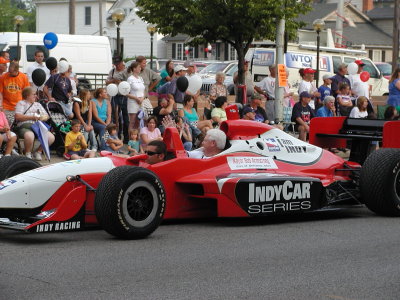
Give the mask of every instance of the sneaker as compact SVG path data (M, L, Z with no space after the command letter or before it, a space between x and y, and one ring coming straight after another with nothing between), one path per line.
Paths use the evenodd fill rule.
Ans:
M29 152L25 154L26 157L30 159L32 159L32 154L33 153Z
M34 160L39 161L43 160L42 159L41 153L37 152L35 152L33 156Z
M97 148L93 147L91 150L91 151L96 152L97 152Z
M15 156L19 156L19 153L14 149L12 149L11 155Z
M4 157L11 156L11 154L5 154Z
M0 153L0 160L3 156L2 153L1 155Z

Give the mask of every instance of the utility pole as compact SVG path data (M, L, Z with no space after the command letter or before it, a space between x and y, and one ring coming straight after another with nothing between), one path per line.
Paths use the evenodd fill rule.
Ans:
M75 34L75 13L76 1L74 0L70 0L69 3L69 34Z
M99 0L99 35L102 36L103 34L103 29L102 31L103 27L102 6L102 0Z
M343 10L344 4L344 0L339 0L338 3L337 8L337 12L336 25L334 41L335 45L336 48L341 47L342 47L343 26L343 18L344 14Z
M400 0L395 0L395 6L393 28L393 43L392 66L392 70L396 69L398 64L399 50L399 24L400 10L400 6L399 4Z
M284 87L279 86L279 71L278 64L284 64L284 43L285 23L285 19L279 19L277 24L276 41L276 68L275 91L275 101L274 105L275 111L275 122L283 120L283 103Z

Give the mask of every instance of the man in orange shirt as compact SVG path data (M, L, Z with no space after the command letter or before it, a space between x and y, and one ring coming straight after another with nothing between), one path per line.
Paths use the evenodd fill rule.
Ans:
M14 112L16 104L22 99L22 90L26 87L30 86L27 76L23 73L19 71L19 66L18 62L10 62L9 71L0 77L0 110L4 111L10 124L12 124L14 119Z

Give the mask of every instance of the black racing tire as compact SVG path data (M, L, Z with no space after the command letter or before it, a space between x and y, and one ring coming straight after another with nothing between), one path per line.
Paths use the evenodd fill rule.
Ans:
M0 181L12 177L21 173L35 169L41 167L41 165L37 162L31 159L24 156L7 156L0 159Z
M119 238L126 239L139 239L147 237L158 227L162 220L165 209L165 195L164 188L158 176L149 170L143 168L130 166L122 166L113 169L102 178L96 191L95 202L95 212L98 221L105 231Z
M367 158L362 167L360 177L360 188L362 200L370 210L380 215L391 216L400 216L400 149L383 148L373 152Z

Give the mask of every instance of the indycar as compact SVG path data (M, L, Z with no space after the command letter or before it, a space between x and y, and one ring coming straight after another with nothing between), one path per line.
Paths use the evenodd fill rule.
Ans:
M176 128L167 128L164 134L169 159L153 165L146 164L146 154L125 158L102 152L102 157L63 162L41 167L31 160L19 157L0 159L0 227L34 233L79 230L92 225L100 225L109 233L119 238L134 239L147 237L157 228L163 219L200 218L207 217L267 217L273 215L303 213L335 207L363 204L379 215L400 216L400 149L382 149L374 152L367 158L362 166L358 163L345 160L317 146L309 144L269 125L247 120L226 120L219 126L227 135L227 146L219 155L206 159L188 158Z

